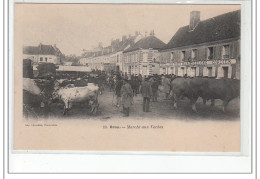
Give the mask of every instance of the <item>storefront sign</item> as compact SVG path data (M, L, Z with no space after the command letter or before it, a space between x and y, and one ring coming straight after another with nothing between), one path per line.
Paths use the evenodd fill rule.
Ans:
M185 62L177 63L173 63L173 65L184 66L189 65L193 66L198 65L212 65L227 64L234 64L236 63L236 59L225 59L221 60L215 60L201 61Z
M212 64L235 64L236 62L236 60L234 59L225 59L221 60L214 60L213 59Z

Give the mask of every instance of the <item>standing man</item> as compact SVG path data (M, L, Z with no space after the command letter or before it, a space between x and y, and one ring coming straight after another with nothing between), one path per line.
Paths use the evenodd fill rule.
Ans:
M116 101L116 106L119 108L121 105L121 89L123 85L123 81L120 75L117 76L117 77L115 89Z
M151 81L151 86L153 95L152 96L152 100L153 102L157 102L158 92L159 83L156 79L155 81L152 77L153 80L149 80Z
M132 89L129 83L128 84L128 80L124 79L122 88L121 89L122 101L123 109L124 117L128 117L129 115L131 103L132 103L133 93Z
M148 82L148 78L144 78L146 79L142 82L140 89L140 91L143 97L143 112L150 112L149 109L149 105L150 99L152 95L152 89L150 83Z
M169 98L170 86L170 80L163 75L162 77L162 81L163 91L166 95L165 99L168 99Z

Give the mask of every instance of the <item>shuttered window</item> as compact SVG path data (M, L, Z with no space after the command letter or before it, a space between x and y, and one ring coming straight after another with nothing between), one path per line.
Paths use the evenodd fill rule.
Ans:
M191 57L193 61L197 61L198 59L198 50L197 49L193 49L192 52Z
M228 59L230 54L230 46L228 45L224 45L222 49L222 59Z
M207 50L207 60L213 60L213 57L214 51L213 47L208 47Z

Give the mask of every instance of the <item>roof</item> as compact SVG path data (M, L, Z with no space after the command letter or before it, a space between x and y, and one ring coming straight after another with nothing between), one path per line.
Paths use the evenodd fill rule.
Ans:
M23 52L24 54L39 55L56 55L56 51L53 46L49 45L44 45L40 44L39 46L24 46L23 48Z
M242 11L239 10L235 11L220 15L203 21L200 21L196 28L192 31L189 30L189 25L179 28L179 29L168 43L168 44L163 47L162 50L165 50L180 47L210 42L240 37L240 25L241 19L240 21L241 12Z
M95 51L96 50L91 50L85 54L87 55L83 56L86 58L96 56L94 57L100 56L107 55L118 52L123 51L127 48L131 47L135 42L138 38L138 37L142 37L139 33L138 35L132 36L130 36L124 40L118 41L112 44L111 45Z
M132 46L131 47L124 51L124 53L137 50L140 49L151 49L149 48L156 49L160 49L165 46L165 43L156 37L152 35L150 36L148 36L143 38L138 41Z
M123 51L129 46L133 46L135 42L135 39L138 37L136 36L132 36L128 38L124 41L120 41L120 42L117 49L116 50L117 52L122 51Z

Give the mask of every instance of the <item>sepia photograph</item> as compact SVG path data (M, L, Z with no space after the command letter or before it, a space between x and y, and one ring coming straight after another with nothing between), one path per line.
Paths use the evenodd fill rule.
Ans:
M207 5L147 4L68 4L14 3L14 99L13 150L70 150L93 151L141 151L174 152L241 152L241 94L241 60L251 60L241 58L241 6L232 4Z

